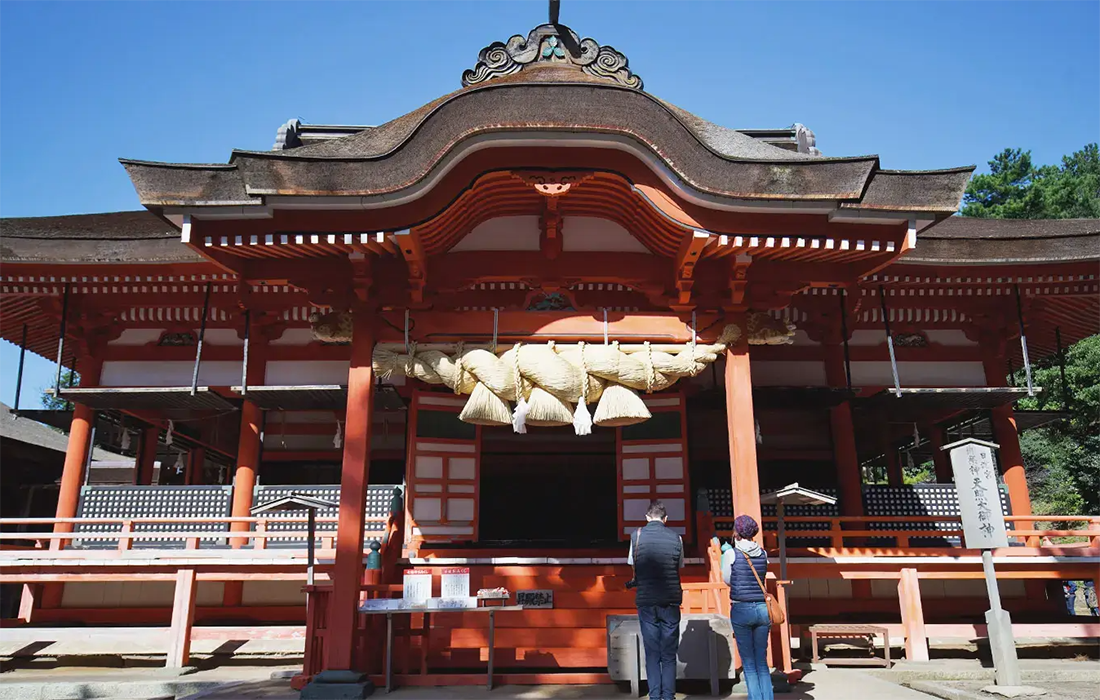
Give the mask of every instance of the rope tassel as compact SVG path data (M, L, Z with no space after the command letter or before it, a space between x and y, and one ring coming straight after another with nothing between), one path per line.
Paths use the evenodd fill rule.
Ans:
M592 420L585 399L581 398L578 402L573 417L573 425L576 435L581 436L590 435L592 431Z
M517 342L514 348L514 361L515 365L514 382L514 387L516 398L516 405L513 414L512 423L514 432L518 434L526 434L526 418L529 411L529 406L523 395L521 376L519 368L519 353L521 344Z
M582 340L578 345L581 367L585 372L585 379L582 383L582 387L581 396L578 401L576 409L573 416L573 425L576 435L581 436L590 435L592 431L592 419L587 406L588 383L587 378L587 366L585 362L585 344Z

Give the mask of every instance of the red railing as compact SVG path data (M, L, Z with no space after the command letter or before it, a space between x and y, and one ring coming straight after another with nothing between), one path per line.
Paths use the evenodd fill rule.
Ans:
M898 516L842 516L838 517L792 516L783 518L786 524L827 523L827 529L786 529L787 541L796 538L828 538L832 549L843 549L849 546L864 546L846 541L851 539L894 538L897 548L910 548L912 539L956 537L962 539L961 516L944 515ZM1084 523L1087 527L1062 529L1044 528L1011 529L1008 536L1030 547L1056 546L1100 548L1100 516L1004 516L1008 523L1033 524L1037 522L1067 523ZM918 529L910 526L921 523L940 523L957 521L961 525L956 529ZM773 548L778 547L777 532L767 529L763 534L765 546ZM1044 538L1082 538L1084 541L1059 544L1043 544ZM715 532L719 537L733 537L732 529L720 529ZM776 517L762 518L765 523L776 524ZM882 524L898 524L896 528L882 528ZM880 528L868 527L873 523Z
M136 541L183 540L187 549L200 549L203 542L232 539L239 540L257 550L266 549L269 542L279 540L303 540L301 548L305 550L308 533L304 526L309 520L304 516L287 517L191 517L175 518L153 517L119 518L0 518L0 549L25 550L61 550L77 542L110 541L117 540L117 551L130 551ZM117 529L97 531L53 532L44 528L52 528L58 524L87 525L117 525ZM138 531L137 526L146 524L161 525L170 524L174 525L193 524L210 525L210 530L158 530ZM315 534L320 543L319 551L334 549L336 533L332 531L321 531ZM388 532L390 517L366 516L365 522L382 524ZM302 530L271 530L271 524L303 524ZM235 523L247 523L255 529L230 532L229 526ZM336 516L316 517L317 524L334 524L339 520ZM9 529L18 526L43 527L43 530L16 532ZM20 545L20 541L32 543ZM215 529L221 525L226 529Z
M380 553L381 566L377 569L365 569L361 595L361 600L388 596L401 593L402 585L394 582L398 579L398 566L404 539L404 510L399 508L385 519L385 533ZM292 686L298 690L324 668L325 647L329 622L329 610L332 588L331 584L307 586L307 632L303 671L293 679ZM368 619L367 615L358 615L356 655L364 667L374 665L380 659L381 649L378 643L384 626L384 620L377 616Z

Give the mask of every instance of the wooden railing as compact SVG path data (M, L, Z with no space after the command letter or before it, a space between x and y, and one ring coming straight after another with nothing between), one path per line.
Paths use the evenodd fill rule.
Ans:
M838 517L796 516L783 518L786 524L827 523L827 529L786 529L786 540L798 538L829 539L832 549L843 549L850 544L846 540L866 540L872 538L890 538L895 540L897 548L910 548L912 539L962 538L961 517L949 515L902 515L898 516L842 516ZM1053 545L1061 547L1100 547L1100 516L1004 516L1008 523L1033 524L1037 521L1056 523L1083 523L1087 526L1062 529L1041 528L1013 529L1009 531L1009 538L1030 547L1050 546L1043 543L1044 538L1083 538L1082 542ZM940 523L959 522L958 529L917 529L910 526L920 523ZM772 548L777 547L777 533L767 529L763 534L765 546ZM720 537L729 538L733 536L733 529L717 529L716 534ZM763 518L764 523L776 523L776 518ZM882 524L898 524L897 528L882 528ZM868 527L873 523L880 528Z
M184 541L184 549L192 550L201 548L202 542L240 540L254 550L264 550L272 540L302 540L301 548L305 550L308 533L304 526L309 520L304 516L289 517L193 517L175 518L153 517L121 518L0 518L0 549L25 550L29 549L58 551L78 542L117 541L117 551L131 551L136 541ZM116 525L117 529L94 531L54 532L45 529L60 524L83 525ZM172 529L139 531L138 525L182 525L186 524L209 525L209 530L176 530ZM315 534L322 550L334 549L336 533L332 531L320 531ZM389 531L390 516L366 516L366 523L376 523L381 526L368 532ZM271 530L271 524L301 524L303 529L285 530ZM317 525L337 523L339 519L334 516L316 517ZM233 523L246 523L253 529L230 532ZM41 530L16 532L10 530L19 526L44 528ZM167 546L163 549L180 549Z
M730 587L722 580L721 549L717 542L712 539L706 551L708 582L692 582L681 584L684 591L683 611L687 613L707 613L718 614L728 618L731 612ZM768 656L770 665L786 675L793 681L802 674L793 667L789 613L784 624L772 626ZM769 571L765 584L768 590L776 599L786 614L788 608L786 589L790 582L778 580L774 574ZM740 665L738 651L733 646L733 660L735 667Z

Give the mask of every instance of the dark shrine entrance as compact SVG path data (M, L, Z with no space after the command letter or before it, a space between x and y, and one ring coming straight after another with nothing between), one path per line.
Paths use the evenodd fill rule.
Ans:
M480 545L486 546L550 548L555 547L595 547L618 546L616 534L618 505L615 430L595 427L591 435L578 437L571 426L556 428L530 428L527 435L513 434L511 427L483 428L481 452L480 496Z

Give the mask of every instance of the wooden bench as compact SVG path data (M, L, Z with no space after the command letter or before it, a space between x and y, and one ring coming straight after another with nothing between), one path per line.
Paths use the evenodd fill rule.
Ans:
M812 663L824 663L828 665L881 665L889 668L891 665L889 632L886 627L871 625L847 624L817 624L809 627L812 649ZM847 657L821 658L819 654L819 638L832 639L850 639L854 638L865 639L869 642L871 655L867 658ZM882 635L883 639L884 658L879 658L874 655L874 640L876 635Z

